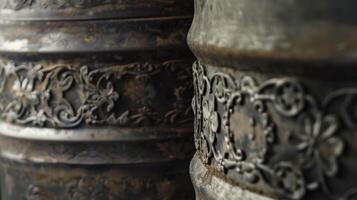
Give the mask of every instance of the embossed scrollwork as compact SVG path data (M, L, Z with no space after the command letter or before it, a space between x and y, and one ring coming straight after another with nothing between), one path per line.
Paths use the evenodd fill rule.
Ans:
M299 81L291 78L276 78L258 81L251 75L240 74L234 78L228 73L217 72L216 68L196 62L193 67L195 88L195 96L192 104L195 112L195 138L199 154L205 163L223 172L228 176L233 178L238 177L240 181L245 180L249 184L263 183L279 194L290 199L303 199L309 191L319 189L328 194L332 193L328 182L339 174L339 159L343 154L345 147L345 141L337 134L342 127L351 127L353 116L345 112L335 112L331 107L332 102L341 102L342 108L350 106L352 99L357 94L355 89L349 89L339 90L328 95L322 103L318 102ZM293 151L295 156L290 156Z
M180 65L185 65L184 61L168 61L161 63L154 64L148 63L135 63L126 65L92 69L88 66L76 67L60 64L51 66L29 63L20 64L8 62L0 62L0 85L1 95L0 100L1 120L21 124L31 124L37 126L49 126L65 128L77 126L81 124L106 124L123 126L144 124L148 125L161 124L182 124L189 123L192 116L189 107L189 97L192 87L190 80L190 71ZM159 112L154 102L155 96L155 87L162 87L153 85L156 79L162 77L174 77L175 85L169 88L172 101L167 105L161 107ZM123 84L130 84L126 87L135 87L146 94L137 94L133 91L128 91ZM125 106L118 105L125 104Z

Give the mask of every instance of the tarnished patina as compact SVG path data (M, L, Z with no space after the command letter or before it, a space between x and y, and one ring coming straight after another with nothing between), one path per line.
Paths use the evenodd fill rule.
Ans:
M351 200L357 198L357 172L355 167L357 162L356 115L357 78L355 65L357 62L356 57L357 41L355 35L357 28L356 1L341 1L269 0L265 1L255 0L196 0L194 21L188 37L189 45L199 60L193 65L195 92L193 103L195 115L195 140L197 152L191 163L190 173L196 191L197 199L263 199L314 199Z
M193 114L191 110L191 102L193 90L191 65L194 59L185 42L192 15L192 1L162 0L83 0L79 1L67 0L8 0L0 2L0 142L1 164L1 194L3 200L60 200L169 199L193 199L194 195L188 174L189 162L193 154Z

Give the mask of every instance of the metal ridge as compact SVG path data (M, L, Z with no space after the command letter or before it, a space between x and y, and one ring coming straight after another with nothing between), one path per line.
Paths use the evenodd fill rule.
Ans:
M165 18L159 18L115 20L83 21L59 22L21 22L0 21L0 52L37 53L50 53L63 52L70 53L93 52L125 51L146 50L155 50L158 48L174 48L187 47L186 42L186 33L190 25L191 17L167 17Z
M117 19L128 18L166 16L185 15L192 14L193 10L193 5L192 0L187 0L183 1L177 0L164 1L158 0L106 0L84 1L78 1L64 0L60 1L56 0L46 0L42 1L38 0L27 0L21 1L5 0L0 2L0 18L5 19L18 21L19 20L23 20L27 21L32 20L50 21L55 20L67 21L68 20Z
M37 128L39 127L27 127L15 125L8 123L0 122L0 135L16 138L29 140L52 141L94 142L103 141L138 141L161 140L175 139L186 138L193 133L192 132L191 128L176 128L172 127L168 128L156 127L127 128L111 127L95 127L91 128L69 129Z

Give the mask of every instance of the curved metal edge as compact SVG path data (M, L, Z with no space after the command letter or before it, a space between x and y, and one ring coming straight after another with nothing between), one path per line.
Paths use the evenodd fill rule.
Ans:
M146 50L187 48L186 41L186 37L192 17L189 16L173 17L145 18L135 19L109 20L77 21L60 21L44 22L38 21L20 22L4 20L0 20L0 52L4 53L8 52L23 53L75 53L98 52L125 51Z
M329 0L323 1L314 1L314 3L308 5L298 0L293 0L288 3L283 0L269 0L264 2L257 0L242 0L238 2L234 0L221 1L209 0L197 0L195 7L195 16L188 37L188 43L195 55L202 61L213 63L218 60L222 63L216 62L214 64L235 67L241 63L236 61L244 58L286 60L296 60L304 62L317 62L322 61L330 62L334 61L345 62L356 62L356 53L357 41L355 35L357 31L356 26L355 1L350 1L346 2Z
M96 199L100 200L115 199L127 200L140 199L150 199L193 200L193 191L187 171L187 163L171 165L150 165L120 166L116 165L98 166L66 166L54 164L46 165L48 164L33 164L12 162L5 159L1 161L1 182L6 184L1 187L2 199L12 200L25 199L29 200L36 199L54 200L67 199Z
M248 191L238 187L239 186L234 186L226 182L213 174L211 174L207 168L203 164L200 160L198 154L196 153L192 160L190 164L190 173L191 179L195 189L196 195L196 200L233 200L237 199L244 200L273 200L273 199L259 194Z
M54 1L49 1L47 0L43 1L37 0L31 1L12 1L14 4L9 4L8 0L3 0L0 4L0 18L10 20L19 21L54 21L58 20L65 21L70 20L115 19L133 18L142 17L153 17L168 16L191 15L193 12L193 0L171 0L167 1L157 0L156 1L150 0L141 0L137 1L127 0L112 0L86 1L88 2L82 1L78 2L72 1L61 1L63 5L59 5ZM73 2L77 3L77 5L73 5Z
M171 127L173 128L152 127L130 128L106 127L81 128L77 129L59 129L47 128L27 127L19 126L7 123L0 122L0 135L15 138L31 140L48 141L64 141L83 142L116 141L137 141L160 140L184 138L190 137L192 134L191 128L179 128Z

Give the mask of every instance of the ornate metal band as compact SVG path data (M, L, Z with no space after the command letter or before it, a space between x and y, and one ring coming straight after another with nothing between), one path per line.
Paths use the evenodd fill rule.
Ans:
M163 0L90 0L10 0L4 0L0 2L0 18L8 20L70 20L97 19L130 18L150 17L171 16L177 16L192 15L193 9L193 0Z
M193 153L192 125L193 117L190 106L193 90L191 65L193 60L185 42L191 19L191 1L168 0L6 0L0 2L0 162L1 184L1 198L11 200L23 199L30 200L48 199L55 200L67 199L80 200L99 199L103 200L120 199L189 199L193 196L187 171L188 162Z
M97 166L95 168L62 167L59 165L26 165L2 161L2 171L7 184L2 189L2 195L7 199L42 200L60 200L64 199L69 200L91 200L138 199L146 199L150 200L159 199L167 199L180 200L184 199L191 200L193 196L187 173L187 164L178 163L171 167L157 165L155 166L146 166L142 165L136 166L131 165L119 167L115 165L105 166Z
M95 65L57 63L53 64L34 62L14 62L6 60L0 60L0 117L3 121L26 125L64 128L75 127L81 125L109 125L125 127L151 126L158 125L162 126L167 125L178 127L184 124L191 124L192 116L189 104L192 89L190 63L190 59L186 60L174 60L130 63L106 66Z
M323 89L308 79L277 76L246 71L237 71L227 68L204 65L198 62L193 67L194 72L195 96L193 102L193 106L195 114L195 142L200 158L207 168L215 171L223 177L227 177L235 183L245 188L274 197L286 199L339 199L350 200L357 198L356 172L355 168L356 158L356 118L355 99L357 95L357 88L350 82L335 84L325 84Z
M1 188L2 198L14 199L104 199L189 199L192 195L187 169L188 161L193 155L191 99L193 86L191 79L192 75L190 54L172 50L169 55L159 49L155 51L110 52L103 54L70 54L65 52L61 54L22 54L18 53L2 54L0 62L0 132L1 182L7 184Z

